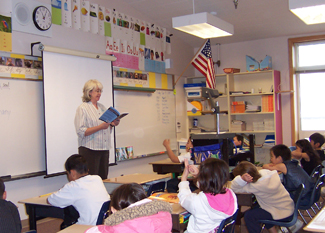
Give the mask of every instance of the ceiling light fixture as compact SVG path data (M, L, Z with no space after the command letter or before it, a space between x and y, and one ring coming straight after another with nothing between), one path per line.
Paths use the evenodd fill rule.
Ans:
M206 12L194 14L194 0L193 1L193 14L184 16L174 17L172 19L173 28L193 35L205 39L218 37L229 36L234 34L234 29L233 25L226 22Z
M289 8L292 13L293 13L308 25L313 24L325 23L325 2L322 0L307 0L309 1L303 0L289 0Z

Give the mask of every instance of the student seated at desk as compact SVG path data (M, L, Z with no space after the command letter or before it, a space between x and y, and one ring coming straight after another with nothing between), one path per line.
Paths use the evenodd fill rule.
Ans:
M186 153L182 153L178 156L175 155L170 146L170 139L165 139L163 142L163 144L166 149L168 155L170 159L173 163L183 163L185 159L191 160L191 151L193 147L192 141L191 138L189 138L186 145ZM167 191L171 193L177 193L178 191L178 186L179 182L178 178L174 178L167 181ZM197 188L195 185L191 184L191 190L193 191L197 189Z
M308 204L311 196L314 184L313 183L310 176L306 172L300 165L299 167L298 161L294 159L291 159L291 151L286 145L281 144L274 146L270 149L271 159L271 163L263 165L263 169L274 170L282 172L283 176L283 184L286 189L289 193L292 199L294 198L295 192L302 182L305 186L303 196L302 194L301 204L304 205Z
M185 166L181 181L179 184L179 192L178 196L181 206L191 213L186 232L189 233L206 232L204 233L212 232L219 227L220 223L225 219L233 215L237 209L237 199L235 193L231 190L225 187L225 186L229 179L229 168L225 161L214 158L209 158L202 162L198 171L194 165L188 165L187 159L185 162ZM192 193L189 186L187 178L190 171L193 175L197 177L200 193Z
M239 150L242 150L243 148L243 136L241 135L236 134L233 139L234 147L235 147Z
M309 136L309 140L311 145L316 152L317 152L320 157L321 161L324 161L325 159L325 152L323 149L322 151L322 146L325 142L325 138L322 134L318 133L313 133L313 134Z
M146 193L140 184L133 183L128 184L124 184L120 186L113 191L110 208L113 214L108 217L104 222L105 225L100 225L89 229L84 233L113 233L117 232L138 233L170 233L172 229L172 217L171 219L172 207L168 202L153 200L148 199Z
M303 169L307 172L307 174L311 175L313 171L317 166L321 164L321 162L320 158L318 154L313 148L310 142L306 139L296 140L296 150L295 150L291 152L292 158L299 160Z
M101 208L103 203L111 199L107 192L102 180L98 175L88 175L88 168L86 160L84 156L76 154L74 154L67 159L65 163L65 168L67 172L68 180L71 181L58 191L50 195L47 200L51 205L63 208L67 207L71 205L78 211L80 217L77 220L77 222L65 223L67 225L64 227L74 224L74 223L88 225L95 225Z
M246 161L242 161L237 165L233 171L234 178L231 183L231 189L235 192L241 192L254 194L259 205L257 208L253 208L245 212L244 219L249 233L257 233L261 232L261 224L257 221L262 220L280 220L287 221L291 220L294 209L294 203L289 194L282 184L277 171L272 171L264 169L258 171L255 165ZM265 224L265 227L272 233L277 233L276 229L274 225Z
M18 210L16 206L11 202L10 201L6 201L7 194L5 190L5 185L2 179L0 177L0 233L20 233L22 228L21 222Z

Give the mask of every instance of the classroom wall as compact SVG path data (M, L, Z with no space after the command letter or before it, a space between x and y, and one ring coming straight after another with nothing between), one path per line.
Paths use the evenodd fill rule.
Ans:
M258 60L264 59L266 55L272 56L272 61L273 69L277 70L281 72L281 90L289 90L290 88L289 66L288 43L289 38L317 35L318 34L309 34L307 35L296 35L272 38L227 44L215 45L212 46L213 59L217 62L218 58L221 62L220 67L216 68L216 74L223 74L223 68L240 68L241 72L246 72L246 54ZM290 95L288 94L282 94L281 98L282 116L283 138L283 143L290 146L292 138L291 131L291 118L290 99ZM199 72L195 70L195 76L202 76ZM194 54L198 49L199 48L194 48ZM218 46L219 48L219 59L218 57Z
M62 27L64 26L52 25L53 36L50 38L13 31L12 36L12 45L13 53L24 54L30 54L30 43L40 41L44 44L59 47L101 54L105 54L105 42L104 37L90 33L86 33L72 29ZM18 205L21 219L27 219L24 206L17 201L52 192L63 186L67 181L66 176L62 175L57 177L49 178L37 177L20 180L5 182L8 193L7 199ZM172 54L165 56L172 60L172 68L165 71L170 74L175 74L175 79L179 76L193 56L193 49L185 43L175 37L171 37ZM157 156L128 161L119 162L117 166L110 167L109 177L118 176L122 174L130 174L139 172L144 173L152 173L152 166L147 163L167 158L166 154ZM187 137L187 123L186 111L184 110L185 100L183 87L184 77L177 83L176 100L176 118L181 122L182 128L181 132L176 135L178 139ZM148 18L138 12L127 5L117 0L92 0L89 2L94 2L110 8L114 8L119 11L142 19L151 22L155 21ZM184 74L184 76L194 75L194 67L189 67ZM38 1L50 4L51 0L40 0ZM34 55L40 54L35 48ZM8 4L12 0L3 0ZM77 108L76 105L71 107Z

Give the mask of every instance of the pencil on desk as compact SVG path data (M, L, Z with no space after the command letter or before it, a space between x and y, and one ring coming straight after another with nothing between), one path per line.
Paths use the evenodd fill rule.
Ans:
M53 193L49 193L47 194L41 195L38 197L43 197L51 195Z

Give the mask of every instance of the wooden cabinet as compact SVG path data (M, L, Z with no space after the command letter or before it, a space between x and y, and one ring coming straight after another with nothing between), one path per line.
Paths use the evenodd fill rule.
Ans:
M215 100L218 102L221 113L219 116L220 128L220 132L224 131L232 133L245 134L256 134L256 144L260 144L264 143L266 135L275 135L275 143L279 144L283 142L282 135L282 125L281 102L280 95L275 92L279 89L280 81L280 71L269 70L267 71L251 72L216 75L216 88L222 95ZM192 124L193 118L198 118L199 126L213 130L215 127L215 115L204 115L209 113L207 107L204 108L204 104L206 107L208 103L203 103L203 110L201 116L189 116L189 128L192 128ZM251 105L261 106L261 111L249 111L237 108L231 105L238 103L243 103ZM232 122L244 121L246 125L245 129L232 128ZM201 78L188 78L187 83L205 82L205 77ZM192 101L192 99L188 99L188 101Z

